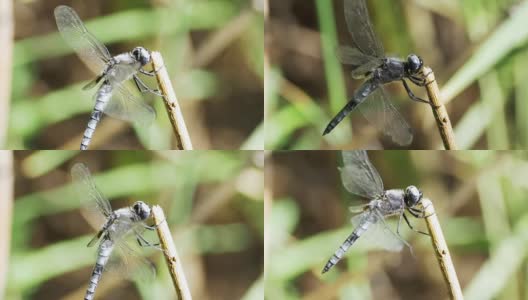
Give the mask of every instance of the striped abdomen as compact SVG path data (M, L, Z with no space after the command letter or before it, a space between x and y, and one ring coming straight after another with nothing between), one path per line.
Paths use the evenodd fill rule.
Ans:
M339 247L328 261L322 271L323 274L328 271L341 260L345 253L353 244L368 228L371 222L361 222L358 226L347 238Z
M112 95L112 87L109 83L105 82L98 90L95 96L96 102L93 110L91 114L90 119L84 132L84 135L80 146L80 150L87 150L91 140L94 132L101 118L103 111Z
M91 300L94 298L95 290L101 278L105 266L108 261L109 257L111 254L113 247L113 243L109 240L105 240L100 243L99 251L97 261L91 275L89 284L85 295L84 300Z

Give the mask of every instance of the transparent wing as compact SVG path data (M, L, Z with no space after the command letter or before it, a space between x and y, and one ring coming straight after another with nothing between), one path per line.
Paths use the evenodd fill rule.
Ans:
M106 218L113 212L109 202L97 188L91 176L88 168L83 163L77 163L72 167L71 172L75 190L76 190L82 206L84 210L88 213L88 217L94 222L96 226L104 223Z
M145 228L142 222L134 222L128 217L124 216L121 218L117 219L114 227L114 231L110 232L110 238L114 243L114 250L105 268L110 274L131 279L137 279L145 281L151 281L155 276L156 272L154 264L144 257L146 247L140 247L137 241L138 235L143 235Z
M336 49L336 53L337 57L343 64L352 65L352 69L351 73L353 79L360 79L365 77L365 75L373 69L381 65L384 62L379 58L364 54L357 48L346 46L338 46Z
M355 216L351 218L351 222L355 228L364 222L369 222L370 224L367 229L359 238L357 242L358 246L365 249L378 248L397 252L402 250L404 245L400 237L389 228L381 214L377 211L373 210Z
M403 117L393 105L389 99L387 94L383 86L380 86L377 90L372 93L362 104L358 106L359 110L368 121L381 132L386 135L390 136L393 141L398 144L403 146L408 145L412 142L413 137L412 132L410 127Z
M360 66L370 62L374 62L379 65L383 62L380 58L369 55L363 53L360 49L348 46L339 46L336 50L336 54L338 58L342 63L356 66Z
M112 254L104 270L111 276L116 276L120 278L137 279L146 282L152 282L156 275L156 269L153 263L142 255L142 250L136 242L129 238L123 238L117 241Z
M152 107L146 104L132 93L124 84L116 84L111 98L104 110L105 113L112 117L131 122L144 126L147 126L152 123L156 115Z
M381 58L374 57L363 53L357 48L346 46L339 46L336 50L337 57L342 63L347 64L353 65L352 76L353 78L357 79L365 77L365 74L375 68L382 64Z
M368 11L365 0L344 0L344 6L345 18L348 29L353 39L355 44L363 53L371 56L380 57L384 57L384 50L382 45L373 30L370 20Z
M342 183L349 192L365 198L373 199L383 193L383 183L378 173L369 160L366 151L362 150L355 150L351 151L342 151L343 162L344 166L340 168Z
M111 57L109 52L106 47L93 36L86 28L74 10L70 7L62 5L55 8L54 12L57 25L60 33L67 44L75 50L81 59L95 74L99 74L103 71L105 64Z

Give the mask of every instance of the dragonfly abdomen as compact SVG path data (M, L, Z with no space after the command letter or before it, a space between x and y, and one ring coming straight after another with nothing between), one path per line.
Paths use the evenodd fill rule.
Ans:
M108 83L104 83L99 89L95 96L96 102L83 136L80 147L80 150L87 150L91 140L94 132L101 118L102 113L106 106L112 95L112 86Z
M323 135L330 133L340 122L360 104L364 102L366 99L379 85L374 78L364 82L358 89L354 94L352 98L337 114L330 122L325 129Z
M113 243L109 240L104 240L101 244L98 255L97 261L91 275L89 284L85 295L84 300L92 300L94 297L95 291L104 270L104 267L108 261L109 257L111 254L113 247Z
M330 270L330 269L340 261L346 252L355 242L367 229L370 223L366 222L363 222L355 229L339 247L328 261L322 271L323 274Z

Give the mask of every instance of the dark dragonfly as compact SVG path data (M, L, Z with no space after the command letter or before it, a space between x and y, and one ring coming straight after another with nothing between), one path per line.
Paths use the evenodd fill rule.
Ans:
M358 214L351 219L354 230L339 247L328 261L321 273L326 273L343 257L345 253L360 237L372 245L391 251L401 251L404 245L410 246L399 234L399 227L403 218L409 227L414 230L405 214L406 210L412 215L419 218L423 217L423 209L418 206L421 202L423 193L416 187L411 185L404 190L398 189L384 190L383 183L378 173L369 160L365 150L358 151L343 151L342 154L344 167L340 168L342 183L349 192L370 200L367 204L354 207L350 207L350 211ZM385 222L385 218L394 215L399 216L399 221L396 233L391 230ZM418 233L428 234L415 229Z
M412 133L408 124L389 100L383 85L395 81L401 81L411 99L418 102L430 103L427 101L416 97L410 89L405 79L409 80L420 87L426 85L422 70L423 63L420 57L411 53L406 60L385 56L383 46L375 34L371 25L365 0L344 0L344 9L347 26L357 48L346 46L338 47L337 54L342 63L353 65L351 74L354 79L366 78L364 82L355 92L350 100L329 123L324 131L323 135L330 133L343 119L347 115L357 107L367 120L380 131L391 137L394 142L400 145L409 145L412 140Z
M140 92L149 92L161 96L159 91L151 89L137 76L137 72L150 76L154 76L155 71L149 72L142 68L151 61L150 52L142 47L137 47L130 51L112 57L107 48L88 31L74 10L70 7L62 5L55 8L54 12L56 21L59 31L64 39L77 53L81 60L98 76L82 88L84 90L89 89L101 83L95 95L95 105L80 145L81 150L87 149L97 125L101 118L103 112L113 117L145 126L151 123L155 117L155 112L149 105L145 104L131 92L124 82L133 79L136 86Z

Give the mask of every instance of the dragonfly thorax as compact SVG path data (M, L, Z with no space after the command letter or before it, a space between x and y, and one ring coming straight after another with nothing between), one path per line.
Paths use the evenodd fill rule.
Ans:
M135 214L142 220L146 220L150 215L150 207L145 203L141 201L136 201L132 207L132 208Z
M408 207L413 207L415 206L421 201L423 194L416 186L411 185L406 188L404 193L404 197L405 205Z
M151 59L150 52L146 49L142 47L137 47L133 49L131 53L135 60L136 59L139 63L140 61L141 66L143 66L150 62Z

